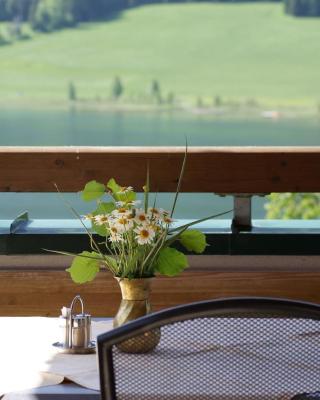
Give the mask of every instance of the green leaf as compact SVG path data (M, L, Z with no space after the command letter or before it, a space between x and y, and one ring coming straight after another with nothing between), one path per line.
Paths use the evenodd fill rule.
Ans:
M107 187L111 190L114 195L115 195L120 191L121 187L121 186L117 184L114 178L112 178L108 181L107 186Z
M186 230L181 234L180 239L182 245L189 251L193 251L200 254L204 252L206 245L207 247L206 238L205 236L201 231L197 230Z
M102 214L108 214L110 213L116 208L114 203L112 202L100 202L96 210L91 214L95 216ZM106 237L109 233L107 227L104 225L98 225L92 221L92 229L101 236Z
M104 214L108 214L112 212L116 208L115 203L111 202L100 202L98 205L97 209L94 211L93 215Z
M164 275L171 276L177 275L185 269L188 265L187 257L182 253L170 247L166 247L161 250L156 261L155 268L158 272Z
M76 283L82 284L93 280L98 272L100 267L101 259L100 255L97 253L84 251L74 258L70 268L69 267L66 271L70 273L72 280Z
M97 181L94 180L89 182L85 185L84 191L83 189L82 194L82 199L85 201L91 201L100 198L105 192L105 186Z
M92 221L92 230L100 236L105 237L109 235L109 232L106 226L104 225L98 225Z
M123 187L118 184L117 183L114 178L112 178L107 182L107 187L111 190L113 198L117 201L122 201L127 202L132 201L136 199L136 193L133 191L129 191L122 193L121 192L123 188Z
M123 201L128 202L136 200L136 193L134 191L131 191L121 194L118 195L119 199L119 200Z

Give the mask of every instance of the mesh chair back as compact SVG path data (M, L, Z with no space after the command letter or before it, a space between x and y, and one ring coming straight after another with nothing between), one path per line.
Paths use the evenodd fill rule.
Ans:
M217 300L190 304L155 313L139 319L98 337L99 362L102 399L113 400L189 400L287 400L300 393L320 390L320 306L313 304L276 299L250 298ZM121 345L133 339L144 343L160 330L161 338L157 347L148 353L130 354L120 351Z

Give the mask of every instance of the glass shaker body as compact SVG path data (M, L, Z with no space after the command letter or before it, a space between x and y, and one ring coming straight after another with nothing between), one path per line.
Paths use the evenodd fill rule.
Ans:
M88 314L79 314L72 317L72 347L82 348L86 348L90 346L91 338L91 316Z
M63 348L70 348L70 319L69 314L62 313L62 314L59 318L60 341L61 345L62 343Z

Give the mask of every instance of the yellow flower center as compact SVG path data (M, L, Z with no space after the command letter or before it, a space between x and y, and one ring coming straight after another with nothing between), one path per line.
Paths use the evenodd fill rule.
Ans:
M144 229L140 231L140 236L144 238L148 238L149 236L149 231Z
M105 222L108 221L108 217L106 216L102 216L97 219L101 222Z

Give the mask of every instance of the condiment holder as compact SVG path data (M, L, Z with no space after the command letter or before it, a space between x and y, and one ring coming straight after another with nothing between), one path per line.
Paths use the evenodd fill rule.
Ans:
M91 341L91 315L84 312L84 303L80 295L76 295L72 301L69 308L65 307L61 308L61 315L59 318L59 323L61 335L61 341L52 344L57 348L62 352L72 354L87 354L95 352L96 345L94 341ZM81 314L73 314L76 301L79 302L81 306Z

